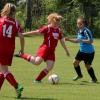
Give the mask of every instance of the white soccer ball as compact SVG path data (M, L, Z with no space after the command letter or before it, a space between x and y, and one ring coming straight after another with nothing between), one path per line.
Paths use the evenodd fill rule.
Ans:
M58 84L59 82L59 76L57 74L53 74L49 76L48 79L49 83L54 84Z

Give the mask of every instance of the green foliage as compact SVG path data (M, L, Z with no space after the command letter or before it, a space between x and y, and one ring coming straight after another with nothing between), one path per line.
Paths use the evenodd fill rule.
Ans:
M22 27L26 26L25 25L26 14L25 10L26 12L26 8L25 5L26 7L25 3L21 3L21 4L17 6L16 18Z
M96 16L94 19L94 26L93 31L94 35L96 38L100 38L100 11L97 18Z
M57 9L56 0L43 0L43 2L45 5L46 9L46 13L49 14L49 13L57 11Z
M93 33L97 33L95 35L95 37L100 37L100 7L100 0L41 0L40 6L38 7L39 9L39 11L35 9L34 8L34 7L32 8L34 12L32 15L32 18L29 19L32 19L32 29L35 29L47 23L46 16L51 13L56 12L62 15L65 18L62 21L61 25L63 33L65 34L63 35L69 34L73 35L77 30L76 25L76 20L78 16L83 16L87 19L89 23L89 27L93 30ZM21 4L17 6L18 8L17 12L16 17L20 23L23 27L25 26L26 18L27 18L26 7L25 0L21 0L19 1L24 3L19 3ZM7 2L4 0L0 0L0 5L1 3L0 7L1 9L1 6L5 3ZM15 2L13 3L18 4L18 1L20 0L9 0L9 2ZM34 1L34 5L33 3L31 6L33 5L35 6L35 4L37 1ZM36 14L35 10L39 12L37 12L38 13L40 14ZM39 4L38 2L37 4ZM28 14L29 16L29 13ZM36 16L37 15L39 16Z
M42 16L39 18L33 18L32 25L32 29L36 29L46 24L47 24L46 16Z

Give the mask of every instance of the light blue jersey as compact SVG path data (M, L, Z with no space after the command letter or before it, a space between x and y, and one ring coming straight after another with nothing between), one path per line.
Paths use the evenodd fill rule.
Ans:
M82 39L86 40L84 39L88 40L87 39L91 41L93 40L92 36L92 32L87 28L85 27L83 30L78 32L78 34L77 38L81 40ZM80 51L86 53L93 53L94 51L94 46L91 44L81 42L80 45Z

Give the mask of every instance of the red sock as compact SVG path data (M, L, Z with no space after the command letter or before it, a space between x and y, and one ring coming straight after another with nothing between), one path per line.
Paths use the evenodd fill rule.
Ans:
M18 84L14 77L11 73L7 72L6 74L5 72L5 77L10 84L16 89L18 88Z
M4 74L2 73L0 73L0 90L1 88L3 83L5 78L4 79Z
M48 71L49 70L46 69L42 70L36 79L37 81L41 81L48 73Z
M28 61L30 61L30 60L32 56L28 54L25 54L25 53L20 56L20 57Z

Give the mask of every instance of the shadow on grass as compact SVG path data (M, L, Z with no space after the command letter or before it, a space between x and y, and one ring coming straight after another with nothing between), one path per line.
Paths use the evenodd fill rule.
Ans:
M13 98L17 100L58 100L54 98L41 98L43 97L39 98L25 97L21 97L20 99L15 98L17 97L4 96L2 97L6 98L10 98L8 99Z
M88 85L86 83L82 83L76 82L78 83L74 82L72 83L59 83L59 85Z
M93 83L88 81L78 81L78 82L66 83L60 83L57 85L88 85L88 86L93 84L94 85L100 84L100 82Z
M85 81L81 81L84 83L89 83L93 84L91 83L96 84L100 84L100 82L92 83L94 82Z
M56 100L58 99L50 98L33 98L23 97L19 100Z

